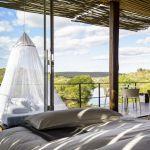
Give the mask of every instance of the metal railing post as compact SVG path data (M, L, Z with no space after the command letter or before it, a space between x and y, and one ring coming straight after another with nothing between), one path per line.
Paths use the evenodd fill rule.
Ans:
M135 81L135 89L137 87L137 83Z
M79 105L80 109L82 106L81 93L81 83L79 83Z
M99 86L101 86L99 82L98 85L98 92L99 104L99 108L101 106L100 102L101 100L100 101L101 97L101 93L100 89L101 87Z

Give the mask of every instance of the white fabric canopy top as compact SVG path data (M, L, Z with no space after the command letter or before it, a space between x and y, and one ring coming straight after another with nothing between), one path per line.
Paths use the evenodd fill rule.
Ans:
M3 123L7 124L7 118L14 115L15 116L32 114L42 112L44 111L44 76L43 67L36 48L32 41L31 40L25 32L12 49L8 62L6 70L2 84L0 90L0 119ZM55 91L55 103L54 101L55 106L55 110L62 109L67 109L66 105L63 102Z

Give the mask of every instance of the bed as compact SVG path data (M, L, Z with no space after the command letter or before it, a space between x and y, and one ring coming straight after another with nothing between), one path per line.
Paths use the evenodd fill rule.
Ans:
M144 150L149 149L150 141L150 124L149 120L129 118L125 118L118 115L116 119L112 121L109 117L103 122L100 121L96 123L90 123L87 125L75 127L64 124L68 127L59 126L53 128L41 130L39 125L38 127L40 130L36 129L35 127L38 123L32 126L29 125L21 126L5 130L4 132L0 133L0 149L3 150L61 150L92 150L96 149L101 150L128 150L132 149L139 150ZM35 116L34 123L35 123L37 118ZM106 113L105 116L106 118ZM56 119L57 121L57 116ZM82 122L83 124L83 119ZM55 124L56 126L56 121ZM58 121L57 124L58 126Z

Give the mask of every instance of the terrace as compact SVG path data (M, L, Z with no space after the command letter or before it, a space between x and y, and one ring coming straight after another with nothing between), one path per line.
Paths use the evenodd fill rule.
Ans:
M117 111L119 111L120 106L118 105L119 99L119 86L118 82L119 70L119 51L118 47L119 43L119 28L133 31L137 31L147 29L150 25L150 5L149 1L143 0L144 1L136 0L138 1L124 0L100 0L102 1L96 0L86 0L80 1L76 0L72 1L64 0L50 0L52 1L45 0L41 0L37 1L33 0L27 1L29 0L6 0L4 1L0 1L0 6L2 7L30 12L36 13L43 14L44 18L44 52L46 49L46 15L50 15L50 25L51 23L50 29L51 29L50 33L51 37L50 41L51 45L50 52L51 71L50 84L51 93L50 98L50 109L54 111L54 39L54 29L55 25L54 20L54 16L57 16L69 18L73 21L78 22L85 23L93 25L98 25L108 27L110 28L110 37L109 42L110 40L109 52L110 50L109 59L109 86L110 90L109 94L110 100L110 109ZM48 64L46 60L44 60L44 70L45 74L44 81L44 90L45 110L47 110L48 92L47 94L48 84L48 77L47 79L48 73L47 68ZM82 97L79 89L79 100L81 101ZM101 97L99 93L99 102ZM97 84L101 86L101 83ZM79 86L80 88L80 83Z
M71 97L63 97L63 99L66 103L74 103L74 105L69 107L72 108L87 108L92 106L97 107L110 109L109 101L110 99L109 95L109 91L106 91L106 89L109 89L109 83L102 83L98 82L100 83L79 83L73 84L65 83L67 84L59 83L55 83L55 87L59 89L64 89L64 87L71 87L76 89L74 94L77 94L75 97L74 95ZM140 103L134 104L133 103L135 99L129 99L128 107L126 107L125 101L123 97L123 93L122 93L124 88L133 89L139 89L143 86L141 85L149 85L150 83L150 82L119 82L119 112L125 116L139 117L144 116L150 115L150 95L148 92L149 88L147 88L145 92L140 91L139 93ZM86 89L85 85L88 86L88 85L92 85L94 86L94 90L92 90L92 95L91 95L87 98L84 93ZM83 100L88 99L88 103L85 104ZM141 111L140 108L140 104L141 106ZM133 106L136 105L138 106Z
M0 129L0 150L14 150L18 149L25 150L43 150L47 149L62 150L95 150L93 149L102 150L143 150L149 150L150 142L150 136L149 107L150 109L149 97L145 97L145 101L142 101L142 94L140 90L142 85L150 84L150 82L119 82L119 29L124 29L134 31L138 31L146 29L150 27L150 0L62 0L0 0L0 7L2 7L36 13L43 14L44 22L44 72L35 46L26 33L22 36L14 49L18 52L18 48L23 53L28 51L28 55L25 55L31 62L26 59L22 56L20 61L17 61L16 66L20 69L12 73L12 63L10 63L10 74L7 74L7 79L11 78L9 88L6 80L3 87L4 91L1 95L2 102L0 106L3 110L0 114ZM109 27L109 82L90 82L86 83L82 82L71 84L56 84L54 81L55 74L54 69L54 54L55 50L54 41L55 43L54 33L55 23L54 16L69 18L73 21L78 22ZM64 86L71 87L76 90L76 97L65 97L64 99L72 102L77 103L76 107L90 107L86 109L68 109L65 104L65 110L55 111L55 88ZM47 58L47 30L46 26L47 20L46 14L50 16L50 61ZM93 94L84 98L84 94L87 85L92 85L87 92L93 90ZM26 75L35 82L28 83L28 78L24 76L23 80L17 80L22 76ZM12 55L10 62L16 62L18 55ZM50 82L48 79L48 71L49 61L50 63ZM108 108L110 109L101 109L89 106L91 105ZM85 98L90 99L90 103L82 103ZM12 104L11 107L13 111L9 110L8 104ZM145 92L149 94L149 85ZM135 118L122 116L122 114L128 116L134 116ZM12 84L13 81L18 81L18 84ZM18 66L21 61L25 65ZM22 106L26 106L27 109L22 109ZM44 93L43 90L43 78L44 80ZM13 104L20 107L15 108ZM22 95L22 88L25 91ZM11 92L10 96L6 91ZM133 101L129 101L132 96ZM67 92L72 96L70 91ZM36 62L37 65L32 65ZM22 97L27 94L27 97ZM19 105L16 104L19 100ZM41 105L36 105L38 103ZM142 116L142 118L137 117Z

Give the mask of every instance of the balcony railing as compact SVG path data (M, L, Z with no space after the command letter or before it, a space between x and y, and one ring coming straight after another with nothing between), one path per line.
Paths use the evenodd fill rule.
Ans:
M81 109L82 105L82 100L85 99L82 95L82 86L85 85L94 85L96 89L97 87L98 89L98 93L96 97L91 96L90 98L89 96L89 99L93 98L98 99L98 106L101 107L101 99L105 97L107 95L103 95L102 97L101 92L101 88L105 89L109 89L109 83L81 83L71 84L65 83L63 84L59 83L55 83L55 86L73 86L78 87L78 97L77 99L73 98L71 98L65 97L64 100L67 101L73 101L79 104L78 105ZM148 89L149 91L150 89L150 82L119 82L119 97L122 97L122 89L126 87L127 88L138 88L140 89L140 93L143 94L141 93L146 93ZM141 90L142 85L146 85L145 84L149 85L147 89L145 89L147 90L143 92L142 90L141 92L142 88Z

